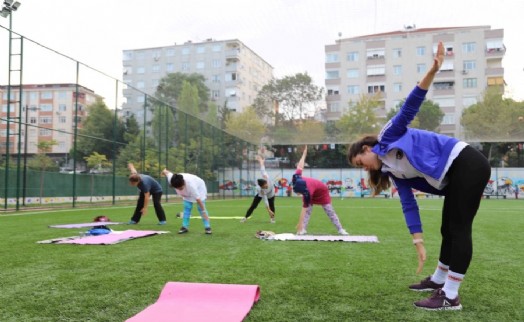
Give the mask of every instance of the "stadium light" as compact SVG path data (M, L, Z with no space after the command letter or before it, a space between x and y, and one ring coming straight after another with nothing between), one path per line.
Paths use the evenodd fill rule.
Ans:
M20 6L22 4L18 1L8 0L4 0L2 9L0 12L0 16L7 18L12 12L17 10Z

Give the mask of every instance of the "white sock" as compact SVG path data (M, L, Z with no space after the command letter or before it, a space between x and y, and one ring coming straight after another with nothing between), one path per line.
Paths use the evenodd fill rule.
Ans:
M458 295L458 291L461 284L463 280L465 275L463 274L456 273L452 271L448 271L448 275L444 285L443 290L445 293L447 298L451 299L455 299Z
M431 278L431 281L438 284L444 284L448 275L449 265L445 265L439 261L438 262L436 269Z

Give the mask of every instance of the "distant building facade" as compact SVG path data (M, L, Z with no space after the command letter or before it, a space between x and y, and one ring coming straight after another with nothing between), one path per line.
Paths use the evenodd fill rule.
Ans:
M504 30L483 26L417 29L413 26L408 26L404 30L337 40L335 45L325 45L325 63L326 109L324 115L325 121L333 121L338 119L350 109L359 99L361 95L372 95L379 98L381 106L376 112L379 117L385 117L388 111L393 108L408 95L411 90L431 66L438 42L442 41L445 47L445 60L428 93L427 98L438 104L445 115L439 129L441 133L461 138L462 132L460 121L463 109L481 100L483 93L488 86L504 87L504 71L502 64L506 49L503 42Z
M205 84L209 89L210 99L220 106L226 105L231 111L242 112L244 108L252 104L259 90L273 78L273 67L257 54L240 41L236 39L220 41L209 39L203 42L193 42L189 41L183 44L162 47L128 50L123 50L123 82L129 86L123 90L125 101L122 108L124 117L134 114L138 122L142 123L144 116L144 108L145 94L154 95L160 80L168 74L178 72L191 74L196 73L203 75L206 79ZM151 116L149 112L145 120L151 120Z
M58 156L67 155L73 146L75 125L77 122L80 129L88 113L86 107L96 102L96 100L103 98L86 87L78 86L78 111L74 110L77 99L77 84L35 84L22 86L22 110L20 114L19 96L20 86L11 86L9 105L9 154L18 154L18 137L22 138L20 153L34 154L39 152L37 146L38 142L55 140L57 143L48 154ZM0 118L0 154L5 155L7 143L8 91L8 86L0 86L0 103L1 107ZM22 125L20 133L18 119L22 119ZM77 118L75 121L75 113Z

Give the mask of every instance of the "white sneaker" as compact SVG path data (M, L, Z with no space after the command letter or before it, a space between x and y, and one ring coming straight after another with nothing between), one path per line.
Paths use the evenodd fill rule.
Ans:
M350 234L344 229L342 229L338 231L340 235L347 236Z
M270 221L271 224L275 224L276 222L274 218L271 218Z
M241 223L245 223L247 221L247 217L246 219L245 217L240 220Z

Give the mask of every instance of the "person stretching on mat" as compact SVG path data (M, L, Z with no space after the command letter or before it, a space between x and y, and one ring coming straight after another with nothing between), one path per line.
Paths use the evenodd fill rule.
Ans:
M152 197L156 214L159 221L159 225L166 225L166 216L163 208L161 204L161 199L163 192L161 185L156 180L149 176L144 174L138 174L133 164L129 162L128 167L131 173L129 180L130 185L139 188L140 193L136 208L132 217L128 224L138 224L142 216L147 214L149 200L152 195Z
M241 221L243 224L251 216L253 212L257 207L261 200L263 199L267 210L270 217L270 223L275 223L275 208L274 204L275 198L275 190L272 183L269 179L269 177L265 169L264 160L259 154L256 157L260 164L261 172L263 179L258 179L257 182L258 186L256 188L257 193L255 195L251 205L247 212L245 216Z
M348 152L348 161L354 166L363 168L368 171L368 179L375 195L390 187L392 179L398 191L407 227L412 235L412 240L418 255L419 263L417 273L421 273L426 257L426 250L424 246L422 226L418 206L412 188L428 193L445 196L442 212L441 232L442 236L439 259L435 272L419 283L408 287L415 291L434 291L431 297L414 303L415 307L431 310L458 310L462 308L458 294L459 287L464 278L472 257L472 223L478 209L484 189L490 177L491 168L487 160L479 151L465 143L452 137L407 127L416 115L434 78L444 59L444 46L439 42L436 56L430 69L410 94L399 111L382 129L378 136L367 136L351 145Z
M314 204L321 205L325 212L336 227L340 235L349 235L342 226L336 213L332 205L328 188L322 181L312 178L302 177L302 171L304 167L307 153L307 146L306 144L301 158L298 163L292 182L293 186L293 191L298 194L302 195L302 200L303 206L300 214L300 218L297 227L297 235L303 235L307 233L307 228Z
M178 233L180 234L187 233L190 222L191 213L194 203L197 202L197 207L203 222L206 234L212 234L209 218L209 215L205 205L205 201L207 197L207 189L204 180L194 174L182 173L174 174L166 169L163 169L162 174L166 176L168 182L175 190L183 199L184 208L183 223Z

